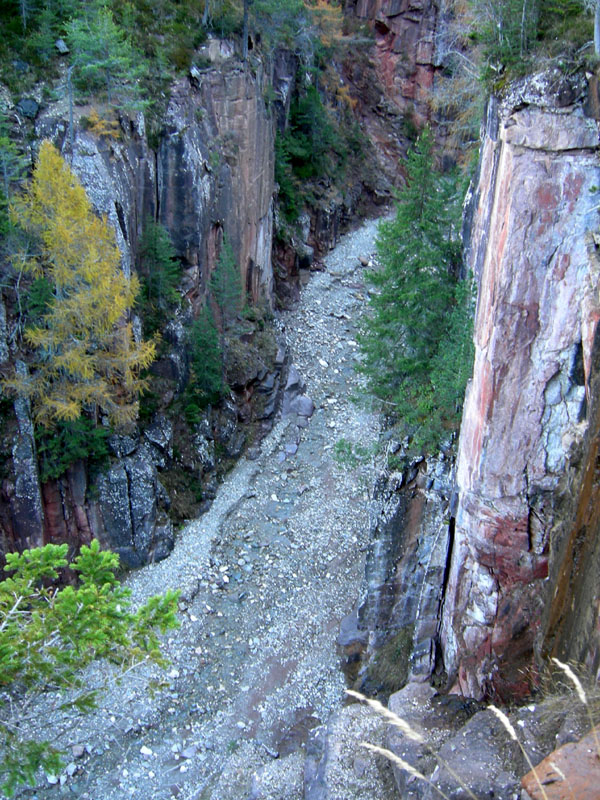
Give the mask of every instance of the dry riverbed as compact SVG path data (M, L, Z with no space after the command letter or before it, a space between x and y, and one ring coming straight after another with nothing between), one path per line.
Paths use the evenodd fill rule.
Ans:
M172 664L165 673L143 669L130 672L103 697L100 710L74 724L49 707L40 712L52 727L44 734L67 752L68 770L37 790L21 792L21 797L73 797L108 800L181 798L187 800L301 799L303 795L304 742L309 731L343 703L344 682L336 641L340 620L351 611L361 591L372 508L368 490L371 478L369 461L350 468L338 465L333 455L340 438L369 449L377 439L377 419L350 401L358 380L352 368L357 357L356 324L366 301L360 257L372 255L377 222L367 222L357 231L347 235L325 260L325 270L312 275L295 310L282 313L276 321L316 410L308 422L292 413L280 419L253 460L243 458L224 481L210 511L181 531L171 557L130 575L127 581L137 601L168 588L181 588L181 627L170 635L165 649ZM103 667L90 672L89 682L102 678ZM157 679L161 683L150 693L147 686Z

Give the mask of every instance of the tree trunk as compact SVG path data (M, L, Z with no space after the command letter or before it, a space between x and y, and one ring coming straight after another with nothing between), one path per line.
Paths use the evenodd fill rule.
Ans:
M243 18L242 49L242 59L243 63L246 63L248 54L249 20L249 10L252 0L244 0Z
M74 155L74 115L73 108L74 102L73 97L72 74L73 67L70 66L67 71L67 85L69 109L69 139L71 154L71 163Z
M204 10L201 23L203 27L207 27L210 19L211 19L210 8L210 0L205 0Z

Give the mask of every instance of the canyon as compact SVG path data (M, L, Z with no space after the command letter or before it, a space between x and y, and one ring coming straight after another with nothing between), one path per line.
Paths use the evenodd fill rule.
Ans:
M278 242L274 144L278 124L286 119L298 71L294 56L282 52L251 70L241 66L233 44L215 39L203 46L202 64L172 86L158 148L149 147L141 114L118 141L99 137L78 124L71 139L64 104L48 104L35 119L35 138L50 138L63 150L94 204L114 225L126 274L134 270L143 224L148 216L166 226L184 268L182 289L187 305L166 327L166 349L153 369L165 388L150 424L112 437L110 468L93 475L75 463L61 479L40 483L31 418L24 400L14 402L14 422L2 432L11 467L3 480L0 522L5 550L67 540L74 546L95 537L119 553L125 566L142 568L127 579L138 596L171 584L182 587L182 630L169 643L173 668L156 703L142 698L154 675L144 673L125 699L115 687L100 711L67 737L69 746L86 744L85 756L62 787L81 796L281 798L368 800L387 796L430 797L402 773L358 750L361 737L405 757L408 745L360 704L343 705L344 680L365 693L389 698L389 707L413 723L439 732L438 746L451 766L475 751L483 766L468 778L483 793L492 783L501 798L517 792L521 754L503 760L502 744L476 751L475 741L501 735L480 700L506 702L531 696L551 656L580 664L595 681L600 674L599 513L598 443L600 434L598 202L600 179L597 79L591 74L568 75L556 68L521 79L487 101L477 170L464 207L465 266L476 287L474 370L465 399L460 435L435 456L403 458L403 469L388 469L377 456L344 472L331 456L340 436L403 457L403 445L350 403L357 322L366 298L361 261L373 263L375 223L360 220L366 210L384 212L406 148L405 119L420 127L429 118L428 95L442 66L444 6L427 0L355 0L345 11L370 25L375 39L366 72L350 62L339 71L357 97L356 114L371 143L373 164L342 193L327 185L292 246ZM235 252L249 298L273 312L277 288L293 308L276 312L272 344L251 359L231 402L196 430L188 469L203 483L206 513L177 533L169 511L176 494L164 482L179 444L169 405L188 379L183 324L203 303L225 229ZM571 735L577 724L536 724L524 707L516 715L543 756ZM216 482L215 453L224 448L237 464L219 489ZM11 358L10 315L0 302L0 356ZM452 793L451 779L432 761L426 769ZM251 420L260 434L246 445L243 422ZM39 796L57 797L61 786L42 787ZM345 239L341 232L361 222L363 227ZM450 696L445 707L430 684ZM54 707L40 710L61 725Z

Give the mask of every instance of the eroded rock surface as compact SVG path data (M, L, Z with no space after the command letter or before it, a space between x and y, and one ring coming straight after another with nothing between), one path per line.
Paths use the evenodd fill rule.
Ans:
M443 622L444 661L458 689L467 696L524 694L529 690L528 672L547 647L566 654L596 658L597 642L588 635L596 623L595 604L577 605L577 630L565 630L569 613L566 586L589 586L597 560L595 544L597 524L591 502L597 491L593 472L598 428L597 324L600 314L597 289L599 264L591 233L598 227L597 188L600 182L597 121L585 117L577 100L581 87L571 86L572 105L564 108L550 75L532 80L502 104L490 104L470 234L469 265L480 283L475 328L476 353L473 379L465 401L457 467L459 499L454 548ZM575 565L574 546L589 554Z

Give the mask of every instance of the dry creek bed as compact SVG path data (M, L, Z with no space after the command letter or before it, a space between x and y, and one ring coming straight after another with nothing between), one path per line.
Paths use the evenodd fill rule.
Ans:
M50 706L40 709L40 732L67 751L66 772L19 794L27 798L79 797L94 800L154 799L213 800L263 798L303 798L303 747L309 729L324 722L343 702L345 684L336 647L339 624L360 597L373 503L369 500L370 464L342 468L334 458L335 444L342 438L369 448L377 439L377 418L350 401L358 381L353 368L357 357L356 324L366 300L360 256L372 255L377 222L371 221L346 236L324 261L325 270L312 275L295 310L281 313L276 322L316 408L307 425L293 414L279 420L255 460L242 459L224 481L209 512L183 529L169 558L131 574L127 580L136 602L171 587L181 589L181 627L170 635L165 648L171 664L165 673L144 668L133 671L109 689L96 712L74 722ZM90 683L105 676L105 666L89 671ZM156 679L163 683L151 693L147 688Z

